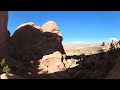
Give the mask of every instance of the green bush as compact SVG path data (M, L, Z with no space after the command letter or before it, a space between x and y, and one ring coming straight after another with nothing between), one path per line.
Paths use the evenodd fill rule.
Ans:
M9 67L6 63L4 57L0 62L0 70L1 68L3 72L8 73L10 72L10 68Z

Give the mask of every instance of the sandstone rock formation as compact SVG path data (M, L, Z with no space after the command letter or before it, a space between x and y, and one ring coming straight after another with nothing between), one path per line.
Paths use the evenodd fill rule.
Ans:
M109 49L111 47L109 45L104 42L103 42L101 46L102 46L102 50L104 50L104 51Z
M54 21L49 21L42 26L41 25L41 29L44 31L42 32L48 32L55 33L60 36L62 36L57 25Z
M101 46L105 46L106 44L104 41Z
M7 30L8 17L8 11L0 11L0 30L5 31L3 30Z
M120 40L118 41L116 46L118 47L116 48L120 48Z
M116 49L117 47L116 46L117 42L113 40L112 39L111 47L112 49Z
M110 45L110 48L113 49L115 49L120 48L120 39L119 41L115 41L113 39Z
M11 38L10 39L10 44L9 55L11 62L10 61L9 64L10 66L13 73L16 73L14 74L27 78L43 78L45 77L41 77L40 73L41 74L45 74L52 73L65 70L66 69L65 65L66 67L65 56L66 58L65 52L62 45L62 41L63 39L58 27L56 23L52 21L49 21L41 27L41 28L33 23L27 23L23 24L17 28L15 32ZM19 64L20 65L16 65L10 64L12 62L14 62L14 63L18 62ZM66 77L64 78L69 78L67 77Z
M8 30L7 30L8 16L8 11L0 11L0 59L1 59L7 56L7 51L8 53L7 49L8 51L8 41L10 37L10 34Z
M103 50L115 49L120 48L120 39L119 41L111 40L113 41L109 44L106 44L105 42L101 43L103 44L101 45Z
M63 39L61 34L57 25L54 21L50 21L44 24L41 28L32 22L26 23L19 26L16 30L12 37L10 37L10 34L8 30L7 31L8 16L8 12L6 11L0 11L0 59L5 58L7 63L11 69L11 70L14 74L28 78L41 78L39 74L45 74L43 73L47 71L47 73L53 73L59 71L64 71L66 68L67 64L66 59L66 55L62 45L62 41ZM53 78L56 76L54 75L52 77ZM64 75L64 73L61 74ZM52 76L48 77L50 78ZM43 76L42 78L44 78Z

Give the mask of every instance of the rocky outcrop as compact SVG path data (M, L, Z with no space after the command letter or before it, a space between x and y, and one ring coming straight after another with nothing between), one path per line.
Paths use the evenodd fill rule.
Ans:
M10 34L8 30L7 31L8 16L8 12L6 11L0 11L0 59L5 58L7 63L11 69L12 72L16 75L28 78L41 78L40 75L47 71L47 73L53 73L58 71L62 71L66 69L67 63L65 59L66 59L66 55L62 45L62 41L63 39L61 34L57 25L54 21L50 21L46 23L41 27L38 26L32 22L26 23L19 26L16 30L12 37L10 37ZM42 78L44 78L43 76Z
M101 46L105 46L106 44L104 41Z
M32 22L23 24L17 28L15 32L11 38L10 37L10 42L9 57L11 58L11 62L8 63L15 62L13 63L19 62L19 65L15 65L9 64L11 68L12 72L13 72L17 75L27 78L45 78L40 76L42 75L40 74L47 74L56 72L65 70L66 69L65 64L66 64L65 59L66 57L65 52L62 45L62 41L63 39L58 27L56 23L52 21L49 21L41 27L41 28L33 23ZM67 78L69 77L64 77Z
M103 50L115 49L120 48L120 39L119 41L111 40L113 41L109 44L106 44L105 42L101 43L103 44L101 45Z
M7 30L8 17L8 11L0 11L0 30L4 31Z
M110 45L110 48L113 49L115 49L120 48L120 39L119 41L115 41L113 39Z
M113 49L117 48L116 45L116 41L112 40L111 45L112 50Z
M8 11L0 11L0 59L1 59L7 56L8 48L8 41L10 37L10 33L9 32L7 29L8 17Z
M62 36L57 25L54 21L49 21L42 26L41 25L41 29L44 31L42 32L48 32L55 33L60 36Z
M116 48L120 48L120 40L118 41L116 46L118 47Z

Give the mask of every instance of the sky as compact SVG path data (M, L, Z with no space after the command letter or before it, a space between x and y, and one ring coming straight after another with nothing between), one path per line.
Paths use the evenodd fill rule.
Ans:
M18 26L24 23L31 22L33 22L39 26L41 26L45 23L52 20L53 22L54 20L57 24L61 33L62 33L63 39L62 43L65 44L79 43L83 44L88 43L93 43L110 42L112 38L113 39L117 40L120 39L120 11L8 11L9 16L8 23L8 29L10 32L12 36Z

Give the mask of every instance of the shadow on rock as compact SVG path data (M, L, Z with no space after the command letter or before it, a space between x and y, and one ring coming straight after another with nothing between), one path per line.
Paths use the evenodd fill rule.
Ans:
M63 60L62 55L66 54L65 53L62 44L62 37L55 33L47 32L43 32L42 29L38 29L34 27L31 25L26 25L17 29L14 34L10 39L9 48L9 53L7 59L7 63L8 63L10 67L12 72L17 75L27 78L40 78L40 75L38 75L47 71L50 73L55 71L59 71L61 69L65 69L64 65L62 62Z

